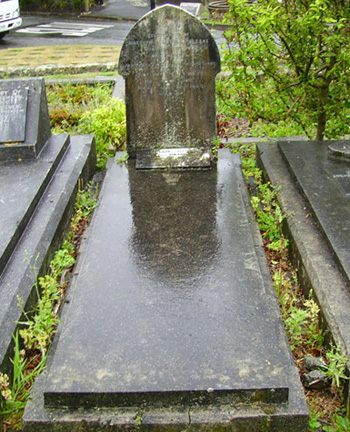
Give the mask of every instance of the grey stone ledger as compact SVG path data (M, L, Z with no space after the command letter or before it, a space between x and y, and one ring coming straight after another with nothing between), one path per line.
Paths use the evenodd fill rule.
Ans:
M307 295L311 289L322 312L322 323L330 332L330 337L337 345L345 356L349 357L350 349L350 288L350 255L349 251L350 237L350 176L349 161L344 158L332 156L329 147L345 149L349 142L345 141L313 141L301 142L288 141L276 143L258 143L257 148L257 156L258 164L262 169L266 178L275 186L279 186L278 200L284 213L289 215L286 221L286 233L290 241L291 259L298 269L298 276ZM348 403L350 407L350 398L348 393Z
M127 145L129 156L135 158L138 151L148 151L151 155L151 162L143 162L144 155L140 155L142 168L164 167L169 164L169 158L177 160L171 166L210 166L209 152L216 133L215 90L215 76L220 70L220 55L214 39L207 28L191 14L176 6L167 5L155 9L139 20L129 33L122 48L119 65L119 73L125 78L126 86L127 132L128 138ZM152 164L153 156L157 156L158 160ZM158 153L165 150L165 154ZM174 158L171 151L175 152ZM159 158L166 161L160 162Z
M49 114L47 105L45 83L43 78L28 78L22 79L1 80L0 85L0 160L35 159L40 152L45 143L51 135Z
M243 179L238 155L232 155L228 149L220 149L216 169L171 171L135 170L135 160L130 159L125 163L116 163L122 154L109 161L97 208L83 242L61 322L45 373L36 381L23 421L25 432L74 432L151 431L231 431L306 432L308 422L308 412L299 377L287 344L259 233L254 221Z

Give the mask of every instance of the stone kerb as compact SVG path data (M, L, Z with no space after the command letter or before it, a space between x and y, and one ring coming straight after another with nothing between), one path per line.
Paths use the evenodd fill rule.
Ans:
M210 151L212 141L216 134L215 89L215 77L221 68L219 52L214 39L204 24L191 14L176 6L165 5L150 12L138 21L129 33L122 48L119 65L119 72L126 80L126 94L128 149L129 157L136 157L137 152L142 151L169 149L177 149L177 158L184 155L179 149L200 149L202 156ZM170 155L165 152L165 158Z

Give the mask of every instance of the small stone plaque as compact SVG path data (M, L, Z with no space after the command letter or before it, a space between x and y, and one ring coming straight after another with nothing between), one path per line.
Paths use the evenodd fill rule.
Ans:
M200 3L194 3L196 2L190 3L182 2L180 5L180 7L193 15L197 17L199 17L203 8L202 4Z
M340 187L346 196L350 196L350 169L346 170L346 171L335 174L333 174L333 177L334 179Z
M28 92L28 88L16 88L10 83L0 86L0 143L22 142L25 141L25 135L27 111Z
M5 161L23 159L27 160L36 158L51 135L50 122L46 96L46 90L44 78L39 78L17 78L5 80L0 80L0 161Z
M136 169L174 168L184 168L188 167L197 168L210 168L211 156L207 149L191 148L173 148L171 149L149 150L138 151L136 158Z

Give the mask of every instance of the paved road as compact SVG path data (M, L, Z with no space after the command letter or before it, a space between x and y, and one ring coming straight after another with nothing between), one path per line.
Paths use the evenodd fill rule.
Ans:
M64 19L51 16L46 18L42 17L23 17L23 24L19 31L13 31L6 35L0 42L0 49L34 46L59 45L89 44L98 45L121 45L127 34L134 24L133 22L115 21L103 19L98 20ZM86 29L104 26L109 26L99 30L84 34ZM71 30L72 34L76 29L83 35L79 36L70 36L67 30ZM64 28L66 28L66 36L63 35ZM60 23L60 26L54 25L51 23ZM44 25L50 25L50 27L41 27ZM61 27L61 29L56 28Z
M28 16L24 16L22 26L19 30L11 32L0 41L0 49L36 46L59 45L89 44L96 45L121 45L129 31L135 23L133 22L110 20L106 18L96 19L72 19L52 16L48 17ZM214 35L219 47L223 41L220 31L214 31Z

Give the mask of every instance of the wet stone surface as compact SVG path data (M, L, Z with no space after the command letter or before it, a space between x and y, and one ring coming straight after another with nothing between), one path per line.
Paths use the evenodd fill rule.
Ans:
M329 157L329 145L335 146L333 142L313 142L284 142L279 143L280 150L292 175L296 180L302 192L311 205L313 212L328 243L335 256L338 265L349 284L350 278L350 193L350 166L349 162L340 158Z
M7 82L0 82L0 143L19 142L25 140L25 131L27 111L28 92L28 88L18 88L17 84L8 80Z
M149 151L162 149L187 148L200 149L200 157L209 151L216 133L215 96L215 76L220 70L220 55L214 39L207 28L194 16L178 7L166 5L152 11L139 20L129 33L122 48L119 64L119 72L126 80L127 136L128 154L135 158L138 150ZM151 152L148 158L152 158Z
M241 192L243 184L234 158L227 152L220 162L218 170L176 172L136 171L132 160L127 163L129 167L112 164L109 168L102 193L102 200L90 230L87 248L72 288L74 294L56 350L44 395L46 407L69 406L73 408L111 406L150 406L204 404L239 402L267 402L286 403L289 399L290 377L296 376L286 342L271 282L263 276Z
M350 142L348 141L337 141L330 144L329 143L328 149L329 153L334 156L337 157L348 159L350 164Z

